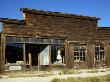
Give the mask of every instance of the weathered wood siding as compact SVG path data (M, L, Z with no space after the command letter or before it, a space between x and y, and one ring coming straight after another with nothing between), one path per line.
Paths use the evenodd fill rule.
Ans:
M75 16L73 17L56 16L47 15L34 14L26 13L25 14L26 23L29 29L31 29L31 32L33 28L35 32L36 30L36 34L40 35L53 36L61 36L68 37L69 40L85 40L92 39L96 28L97 26L97 22L96 20L92 20L80 18L75 18ZM73 37L74 36L76 37Z
M1 34L1 39L0 43L1 41L0 48L0 72L1 74L4 73L5 69L5 38L3 34Z
M66 63L67 67L70 68L74 68L75 66L80 68L84 68L85 67L90 68L95 67L97 63L94 59L95 55L95 54L94 46L97 45L104 44L105 48L105 56L106 54L105 61L102 63L105 63L106 66L110 66L110 29L105 28L107 29L99 28L97 26L97 20L99 20L99 19L94 17L82 16L70 14L66 14L41 11L24 9L25 10L22 10L25 16L25 20L6 19L4 19L0 20L2 23L3 21L3 34L5 34L7 36L11 35L22 36L44 36L49 37L47 36L56 37L66 37L65 45ZM84 41L84 43L85 41L87 46L87 50L86 61L84 62L74 63L73 58L73 48L74 44L69 44L68 41L78 41L79 43ZM5 52L3 51L5 50L3 44L4 46L4 38L2 41L1 51L4 55ZM99 63L101 63L102 62L97 62ZM0 57L2 57L1 55ZM4 59L3 61L5 61Z

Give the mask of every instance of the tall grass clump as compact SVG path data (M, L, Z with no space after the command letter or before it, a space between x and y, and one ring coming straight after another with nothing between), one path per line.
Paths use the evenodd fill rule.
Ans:
M75 78L71 77L67 79L54 79L50 82L110 82L110 75L106 75L108 76L98 77L90 77L80 78L82 77Z

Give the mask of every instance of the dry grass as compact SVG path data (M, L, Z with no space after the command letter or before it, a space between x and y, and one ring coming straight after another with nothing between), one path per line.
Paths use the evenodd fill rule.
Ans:
M76 74L80 72L78 70L70 69L63 69L62 72L62 74Z
M52 80L51 82L110 82L110 75L106 75L108 76L100 77L91 77L79 78L75 78L61 79L57 79L57 78Z

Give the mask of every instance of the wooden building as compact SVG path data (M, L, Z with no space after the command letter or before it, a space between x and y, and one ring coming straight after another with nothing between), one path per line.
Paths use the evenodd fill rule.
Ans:
M53 65L54 66L60 65L64 66L68 68L84 68L105 67L109 67L110 65L110 29L109 27L105 28L101 27L98 27L97 23L100 18L92 17L88 16L84 16L72 14L67 14L58 12L54 12L38 10L26 8L21 8L20 10L21 12L22 10L24 19L22 20L13 19L5 18L0 18L0 22L2 22L1 42L0 46L1 50L0 59L0 72L3 73L8 70L10 71L21 70L29 70L33 69L37 70L45 68L51 69ZM58 60L58 54L60 54L62 60ZM59 50L61 51L59 53L58 49Z

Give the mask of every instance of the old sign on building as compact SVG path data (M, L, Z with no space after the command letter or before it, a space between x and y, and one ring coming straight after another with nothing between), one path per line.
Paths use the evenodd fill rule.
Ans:
M12 71L21 70L21 66L9 66L9 70Z

